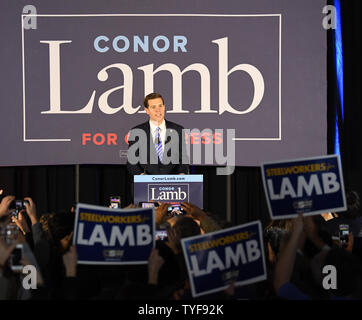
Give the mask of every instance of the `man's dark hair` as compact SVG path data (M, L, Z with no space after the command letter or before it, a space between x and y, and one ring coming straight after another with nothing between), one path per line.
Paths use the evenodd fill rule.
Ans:
M157 93L151 93L147 95L144 100L144 104L145 108L146 108L150 107L148 105L148 101L152 99L160 98L162 99L162 103L164 104L164 100L161 94Z

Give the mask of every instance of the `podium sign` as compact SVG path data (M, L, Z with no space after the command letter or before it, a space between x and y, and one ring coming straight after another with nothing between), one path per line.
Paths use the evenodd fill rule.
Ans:
M154 201L169 203L189 202L196 205L201 208L203 208L203 175L134 175L134 203Z

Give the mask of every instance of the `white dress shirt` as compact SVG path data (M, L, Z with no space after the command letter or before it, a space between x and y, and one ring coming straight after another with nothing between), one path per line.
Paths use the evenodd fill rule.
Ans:
M165 120L159 125L157 126L155 123L150 120L149 122L150 124L150 128L152 136L152 141L155 141L156 134L156 130L158 126L160 128L160 137L162 144L163 148L164 148L166 136L166 125Z

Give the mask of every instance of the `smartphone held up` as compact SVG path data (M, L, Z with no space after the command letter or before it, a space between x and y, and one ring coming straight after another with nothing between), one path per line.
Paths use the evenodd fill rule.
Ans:
M349 235L349 225L345 224L341 224L340 226L339 224L339 242L340 246L345 247L348 245Z
M120 196L110 196L110 208L117 209L121 208L121 200Z

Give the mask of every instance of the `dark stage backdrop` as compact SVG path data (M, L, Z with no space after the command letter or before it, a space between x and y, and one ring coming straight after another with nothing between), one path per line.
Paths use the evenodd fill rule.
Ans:
M360 30L360 19L361 5L360 0L342 0L342 19L344 48L345 112L344 123L340 123L340 136L345 185L358 191L362 195L361 184L361 132L361 81L359 71L361 67L359 46L361 37ZM39 209L39 213L43 213L68 209L74 201L75 185L75 166L33 166L31 167L0 167L0 187L8 194L13 194L20 198L30 196L35 200ZM80 165L80 201L88 203L107 205L109 195L121 194L124 205L130 202L129 178L125 166L109 165ZM260 219L265 227L269 219L263 191L259 167L237 167L232 177L232 222L239 224L251 220ZM215 176L215 167L192 167L192 173L203 173L205 179L204 202L206 209L225 217L226 189L226 176ZM333 31L328 31L328 152L333 154L334 138L334 118L339 109L335 78ZM1 150L2 155L6 150Z
M36 202L39 214L69 210L75 200L75 166L33 166L31 167L14 167L0 168L0 180L6 194L12 194L19 198L30 196ZM125 166L107 165L80 165L80 202L101 205L109 205L109 195L121 195L122 207L132 202L130 186L131 178L128 173ZM232 192L232 222L238 224L257 219L261 219L265 223L269 223L269 218L259 168L247 167L243 168L236 168L231 180ZM204 174L204 208L223 219L226 219L226 176L216 176L216 167L191 167L192 174Z
M344 121L342 121L341 110L341 106L336 81L334 32L328 32L328 149L329 153L333 153L334 149L334 141L335 127L334 122L337 112L339 116L338 124L341 156L344 174L345 186L350 189L356 190L362 199L362 174L361 170L362 160L361 152L362 138L361 81L361 75L359 70L361 70L360 48L361 38L361 21L360 17L361 9L361 0L341 0L341 15L342 23L344 78ZM335 1L328 1L331 5Z

